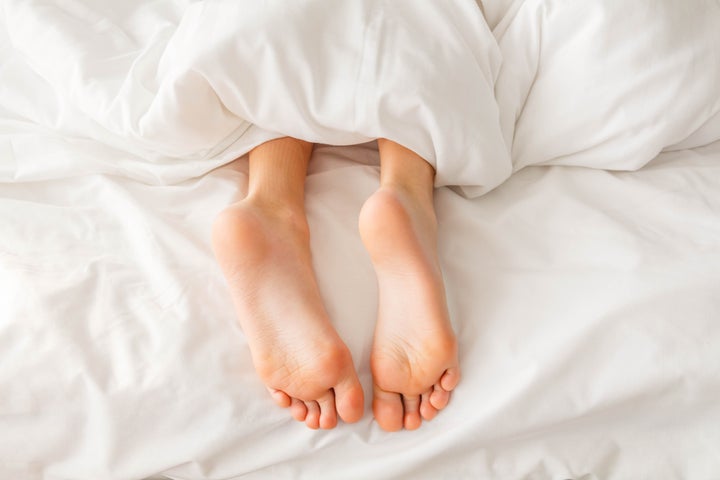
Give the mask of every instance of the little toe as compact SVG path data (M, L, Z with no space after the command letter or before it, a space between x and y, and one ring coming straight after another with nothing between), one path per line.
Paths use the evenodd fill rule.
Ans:
M453 367L447 369L441 377L439 383L442 388L443 389L448 392L452 391L456 387L460 380L460 371L458 367Z
M404 417L404 427L408 430L414 430L420 427L422 422L419 409L421 400L420 395L403 395Z
M324 395L317 400L320 410L319 427L323 429L329 429L334 428L337 424L337 416L335 404L335 396L331 389L328 393Z
M275 403L282 408L286 408L290 406L292 402L290 397L283 391L267 387L267 389Z
M402 400L400 394L393 392L384 391L375 384L373 392L373 412L376 419L381 428L386 431L392 432L400 430L403 426L403 413L404 413Z
M296 421L304 422L307 416L308 411L305 403L296 398L292 398L290 407L291 411L291 415Z
M440 410L446 407L449 401L450 397L450 392L443 389L439 384L435 384L429 398L430 403L435 409Z
M305 405L307 408L308 413L305 419L305 423L309 428L314 429L318 429L320 425L320 407L316 401L306 401Z
M420 410L420 414L423 419L428 421L433 419L437 415L438 411L432 404L430 401L430 399L433 389L429 389L429 390L423 393L421 397Z

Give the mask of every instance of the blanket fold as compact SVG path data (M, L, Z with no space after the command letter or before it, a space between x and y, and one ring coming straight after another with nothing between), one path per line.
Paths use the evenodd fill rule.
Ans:
M29 136L56 134L64 139L93 140L111 149L96 159L96 172L123 174L161 183L196 177L238 157L264 141L286 135L320 143L340 145L360 144L376 138L389 138L417 152L436 168L436 186L458 185L469 197L486 193L521 168L531 165L565 165L630 171L646 165L664 149L690 148L720 140L720 29L720 5L714 0L673 1L571 0L465 0L422 2L415 0L281 0L155 1L3 0L0 13L7 45L0 46L0 151L18 151L2 135L3 127L26 129ZM21 157L0 165L0 179L38 179L53 174L75 175L92 172L91 162L24 165Z
M221 150L239 157L261 140L287 135L320 143L343 145L364 143L375 138L390 138L417 152L437 168L437 185L461 185L477 194L489 190L507 178L511 170L509 152L502 138L493 88L500 64L499 49L475 1L425 2L420 9L413 0L375 1L338 0L194 2L179 15L177 2L99 2L87 3L44 0L7 0L6 11L11 38L36 73L46 80L72 109L92 119L147 158L166 157L192 159L212 157ZM241 139L250 123L256 127L251 142Z

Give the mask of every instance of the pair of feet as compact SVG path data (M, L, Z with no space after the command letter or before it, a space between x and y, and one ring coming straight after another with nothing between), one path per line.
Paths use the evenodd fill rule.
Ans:
M247 338L256 370L277 405L290 408L293 417L314 429L335 427L339 417L346 422L355 422L363 416L364 396L349 351L334 329L323 306L312 266L308 226L302 205L273 201L273 196L251 191L245 199L226 208L218 217L213 228L213 244L216 256L229 284L241 326ZM377 192L370 197L361 210L359 230L376 271L379 289L379 308L371 356L373 383L373 411L378 424L387 431L418 429L423 419L430 420L448 404L450 394L460 379L456 339L449 321L442 278L436 251L436 223L432 202L432 185L415 189L412 182L398 182L388 173ZM401 159L413 153L386 141L381 146L381 169L394 154Z

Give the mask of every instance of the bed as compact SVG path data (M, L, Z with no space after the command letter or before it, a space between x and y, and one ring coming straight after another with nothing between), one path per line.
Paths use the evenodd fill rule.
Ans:
M209 234L214 215L245 193L247 175L246 149L284 130L260 129L222 111L202 110L212 127L192 138L178 125L173 138L152 126L171 117L165 104L159 117L138 123L129 105L158 105L139 95L148 84L119 81L122 68L150 63L202 2L165 1L147 2L3 0L0 9L0 479L207 479L324 478L673 479L711 480L720 476L720 43L720 6L716 1L662 2L514 1L456 2L481 13L492 41L475 67L495 105L496 137L480 143L477 158L490 158L503 144L511 167L458 173L472 180L456 182L452 169L436 193L440 252L452 321L458 335L463 378L446 410L415 432L384 433L373 420L368 404L363 420L328 431L311 431L274 405L254 372L243 333L236 324L229 293L211 250ZM374 272L357 233L357 212L379 182L378 153L369 133L316 145L307 180L307 207L316 272L328 313L351 351L364 389L370 391L369 355L378 298ZM78 21L122 51L115 28L132 40L124 56L81 43ZM450 154L417 132L406 138L439 164ZM180 85L204 97L207 92L193 83ZM318 140L336 138L315 128ZM105 64L87 52L106 53ZM140 102L123 104L124 93Z

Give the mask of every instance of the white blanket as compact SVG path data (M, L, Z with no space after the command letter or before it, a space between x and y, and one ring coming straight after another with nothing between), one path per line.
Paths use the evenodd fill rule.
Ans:
M720 6L716 0L643 0L628 2L624 0L530 0L526 1L488 0L487 4L505 13L495 30L503 55L503 66L497 85L497 95L506 139L511 149L515 171L527 165L567 165L619 170L634 170L646 164L665 148L680 142L686 147L705 145L720 138Z
M493 88L499 65L498 47L474 1L426 2L420 9L413 0L385 2L365 1L229 1L193 3L180 11L175 3L163 2L73 2L5 0L5 15L12 44L32 70L56 91L54 128L76 128L76 116L86 116L103 129L92 136L157 162L166 159L236 158L261 141L283 134L329 144L355 144L381 137L391 138L412 149L437 166L437 185L469 185L495 187L511 173L509 154L502 140Z
M0 0L0 479L386 478L611 479L639 478L713 480L720 468L720 406L720 67L717 1L482 0L488 26L474 2L366 1ZM452 318L459 337L464 378L447 409L416 432L381 432L369 413L358 423L326 432L311 432L273 404L255 373L222 276L209 249L209 227L216 213L245 192L247 163L230 161L259 142L282 133L344 145L386 135L419 151L438 167L438 185L461 185L468 194L488 193L470 200L445 187L436 191L441 256ZM373 271L356 232L358 208L378 184L377 151L371 142L350 147L317 147L306 186L316 273L329 314L353 354L365 390L370 391L369 355L377 296ZM568 165L629 170L614 173Z
M635 169L644 165L663 149L697 134L706 142L720 138L720 60L718 56L720 8L714 0L684 2L561 0L514 2L500 0L483 2L495 28L493 37L476 3L471 0L449 2L317 0L229 1L214 2L81 0L3 0L5 50L0 104L16 116L74 138L95 140L144 160L136 165L98 160L94 167L81 160L61 167L51 158L30 172L24 161L0 170L4 178L46 178L51 171L117 171L165 182L200 175L243 154L258 143L283 134L327 144L359 144L378 137L391 138L419 153L437 167L437 185L461 185L470 196L488 192L522 167L535 164L578 165L598 168Z

